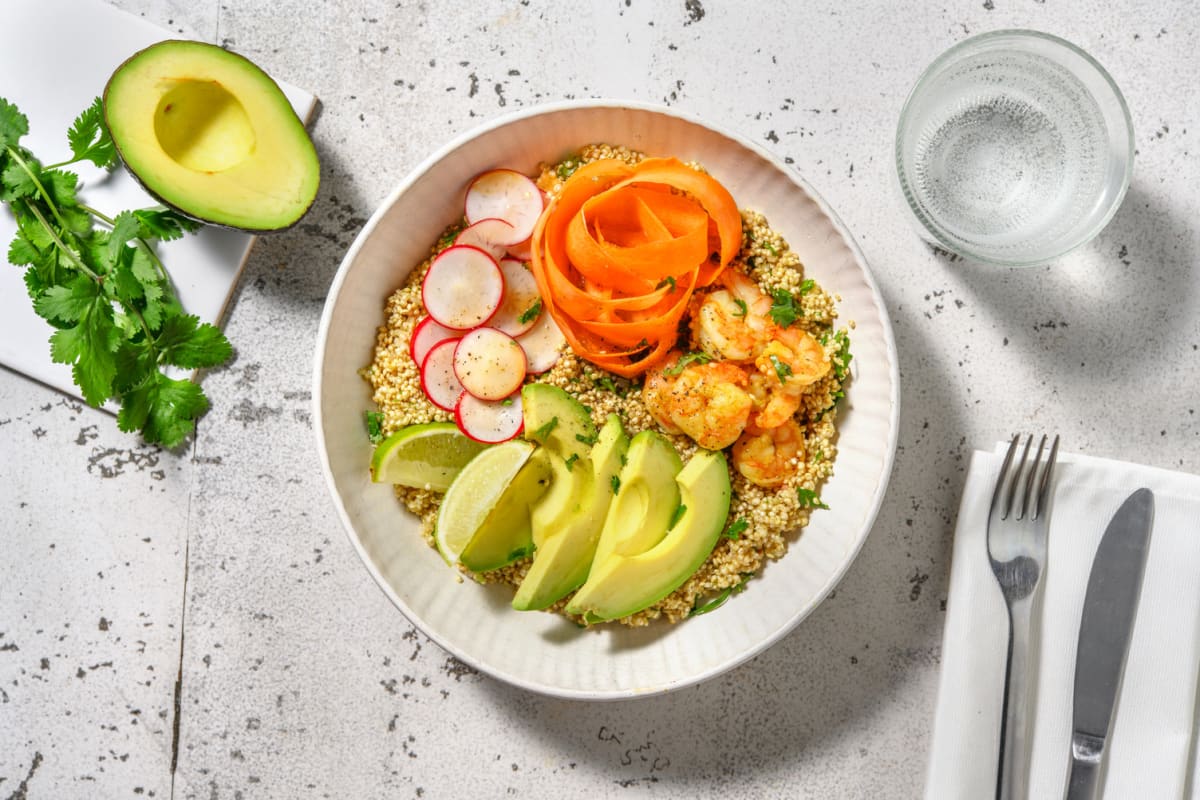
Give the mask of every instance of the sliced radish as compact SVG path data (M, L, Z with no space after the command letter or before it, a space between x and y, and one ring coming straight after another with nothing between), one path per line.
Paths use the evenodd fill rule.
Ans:
M499 309L487 324L512 336L518 336L533 328L541 311L541 302L536 281L528 265L515 259L507 258L501 260L499 264L505 283L505 292Z
M519 391L506 398L495 401L482 400L464 392L455 410L455 416L458 426L466 436L479 442L491 444L502 442L513 438L522 432L524 427L521 395Z
M565 337L549 313L543 312L532 329L518 338L518 342L524 350L527 360L527 372L531 374L540 374L550 369L558 360L566 343Z
M449 339L433 346L424 359L421 370L421 386L425 394L433 404L446 411L454 411L459 399L465 392L455 373L454 366L454 355L459 339Z
M422 284L422 301L430 316L446 328L466 330L482 325L493 315L500 304L504 289L503 277L497 262L485 251L473 246L456 245L443 250L431 264Z
M522 347L509 335L490 327L483 327L471 331L458 341L454 352L453 367L458 380L467 392L482 400L499 400L505 398L518 388L526 376L526 356Z
M487 252L498 262L506 255L506 245L499 243L511 239L513 231L513 226L504 220L497 218L486 218L469 225L461 231L455 239L455 244L475 246Z
M513 226L509 240L495 242L504 246L515 245L530 237L536 222L543 209L543 195L532 179L511 169L494 169L478 175L468 187L465 202L465 215L469 224L488 218L500 218Z
M424 317L414 328L410 340L410 355L419 368L423 365L426 356L433 346L443 341L462 338L464 331L447 328L443 326L431 317Z
M527 239L517 244L507 247L507 254L511 257L523 261L527 261L531 260L532 254L532 248L531 239Z

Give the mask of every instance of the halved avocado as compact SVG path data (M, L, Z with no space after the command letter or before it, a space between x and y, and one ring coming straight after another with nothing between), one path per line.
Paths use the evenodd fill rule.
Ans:
M279 86L252 61L217 46L200 42L172 40L154 44L130 57L112 75L104 91L105 119L120 155L130 173L157 199L183 214L203 222L256 232L284 229L296 223L312 204L319 184L320 164L307 131Z

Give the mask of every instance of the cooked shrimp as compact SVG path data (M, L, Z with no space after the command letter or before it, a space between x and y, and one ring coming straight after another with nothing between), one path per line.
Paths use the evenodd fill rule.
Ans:
M649 373L643 389L643 400L649 413L669 433L686 433L701 447L714 450L725 448L736 441L745 428L754 404L746 389L748 378L745 369L727 361L685 365L677 375L669 374L677 365L681 353L673 351L664 362L664 366Z
M803 431L794 419L788 418L782 424L772 428L764 429L751 424L737 441L732 452L734 466L748 480L756 485L769 488L780 486L799 471L803 459L804 443Z
M723 272L721 280L725 287L705 295L693 315L692 330L697 346L711 356L742 362L752 361L758 356L766 342L773 337L776 326L768 315L773 302L753 281L743 274L730 269Z
M827 374L831 366L823 347L810 333L794 328L779 328L777 338L767 343L755 361L756 373L751 376L751 392L759 410L753 423L762 428L772 428L781 424L796 412L806 389Z

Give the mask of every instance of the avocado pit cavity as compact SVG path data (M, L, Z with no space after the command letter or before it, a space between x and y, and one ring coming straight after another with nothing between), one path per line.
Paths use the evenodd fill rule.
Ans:
M215 173L229 169L247 160L255 151L256 135L248 114L240 101L216 80L180 79L176 86L162 96L154 115L155 134L165 153L180 165L197 172Z

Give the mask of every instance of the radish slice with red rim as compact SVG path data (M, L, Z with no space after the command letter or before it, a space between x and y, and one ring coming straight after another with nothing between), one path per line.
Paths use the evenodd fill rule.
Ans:
M445 327L460 330L468 330L487 322L499 306L504 292L503 277L497 262L484 250L468 245L456 245L443 250L432 262L422 283L422 301L430 317Z
M528 239L518 244L507 247L507 256L523 261L529 261L532 257L532 250L531 239Z
M464 331L447 328L432 318L427 316L417 323L413 330L410 340L410 354L415 364L420 368L430 350L438 343L453 339L459 339L464 335Z
M459 339L450 339L437 344L430 349L422 364L421 371L421 388L432 403L445 411L454 411L459 399L465 392L455 373L454 366L454 355Z
M540 374L550 369L558 360L567 341L550 313L542 312L538 318L533 328L518 338L518 342L525 352L527 359L527 371L531 374Z
M455 410L456 423L466 436L482 443L493 444L509 440L520 434L524 427L521 395L519 391L506 398L494 401L483 400L464 392Z
M505 293L499 309L489 321L488 325L512 336L518 336L529 330L535 325L542 308L538 287L532 272L527 264L515 259L507 258L501 260L499 264L505 283Z
M482 400L501 400L519 388L526 375L527 360L523 348L509 335L490 327L482 327L470 332L457 342L453 358L453 368L458 380L467 392Z
M509 240L495 242L506 246L518 244L529 238L544 206L543 195L535 182L525 175L510 169L493 169L478 175L468 186L465 203L465 216L470 224L488 218L499 218L514 226Z
M457 245L468 245L477 247L487 252L498 262L506 255L506 245L500 243L511 239L513 231L513 226L504 220L497 218L485 218L469 225L460 232L453 242Z

